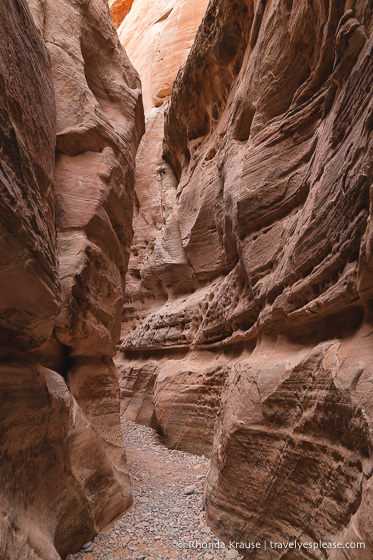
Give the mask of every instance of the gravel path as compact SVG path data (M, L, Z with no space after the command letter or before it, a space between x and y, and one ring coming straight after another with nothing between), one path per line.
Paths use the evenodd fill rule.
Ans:
M234 549L218 549L219 542L212 534L205 521L202 504L202 494L203 482L208 470L209 461L203 457L199 457L186 453L168 450L157 433L152 429L124 420L122 426L134 498L134 505L126 515L115 523L111 529L95 538L93 542L83 546L87 550L67 558L77 560L161 560L192 559L215 560L233 558L240 558ZM196 544L201 548L190 548L190 543Z

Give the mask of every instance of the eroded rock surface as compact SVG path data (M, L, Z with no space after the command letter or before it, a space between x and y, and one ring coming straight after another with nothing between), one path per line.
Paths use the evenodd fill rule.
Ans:
M0 122L1 254L1 355L1 476L0 557L5 559L52 560L74 551L131 504L132 499L119 421L119 389L117 375L112 360L119 335L125 280L132 234L132 202L135 152L143 130L143 115L139 79L116 37L108 6L100 1L65 2L12 0L0 6L2 28L0 58Z
M160 281L157 288L153 271L156 259L161 267L165 259L163 254L158 255L154 243L165 218L164 213L173 213L176 180L171 175L164 181L164 162L162 158L162 150L165 109L172 90L172 84L180 67L184 63L207 5L207 0L200 1L168 0L155 3L147 0L135 0L129 13L118 31L119 37L135 67L139 72L142 82L146 120L146 130L137 153L135 187L136 204L134 216L134 238L129 265L123 322L123 337L132 326L132 318L138 319L147 315L149 311L149 298L155 298L155 308L159 307L159 301L166 301L166 293ZM177 228L177 215L169 218ZM175 258L180 253L178 245L173 251ZM171 282L175 281L173 271ZM145 279L149 270L149 279ZM147 299L144 310L144 299Z
M124 20L118 31L120 39L131 61L139 73L143 87L144 105L146 113L151 107L160 107L168 100L172 90L172 84L180 67L185 61L194 40L197 29L205 13L208 1L204 0L197 1L179 0L160 0L156 2L149 0L134 0L129 15Z
M50 51L57 107L56 204L57 241L63 300L62 310L56 322L55 333L57 340L69 349L69 356L74 358L74 365L67 373L68 386L96 430L111 461L117 484L117 502L104 520L106 523L131 503L128 476L118 420L119 414L118 389L112 358L120 330L121 311L132 229L132 192L135 154L142 132L142 109L139 81L113 30L108 9L104 3L98 2L89 5L78 3L78 10L69 2L63 7L66 26L60 27L60 9L50 2L48 17L41 30ZM66 81L66 72L71 78Z
M126 337L136 323L146 317L153 302L155 309L167 301L167 290L154 271L156 268L165 269L165 263L168 259L163 247L155 244L165 219L168 220L169 236L175 238L166 246L176 260L182 257L178 234L173 236L174 229L178 227L178 218L174 211L176 204L176 179L162 158L165 112L172 89L172 84L180 67L185 61L206 8L208 2L187 2L183 0L162 1L157 3L140 0L135 0L130 12L118 30L119 37L129 56L139 72L142 81L146 114L146 131L141 141L136 160L135 192L136 202L134 217L134 237L129 264L122 327L122 340ZM157 425L153 400L156 365L148 364L145 359L133 366L118 355L116 361L120 377L122 412L127 418L152 426ZM171 286L175 285L175 278L183 276L185 265L181 262L166 271ZM146 348L153 331L150 329L142 344ZM177 329L174 336L178 337Z
M145 234L143 244L134 245L137 268L133 266L141 306L130 302L125 310L120 361L135 370L147 359L159 363L153 390L154 411L171 446L192 450L195 426L209 425L212 464L205 490L207 516L215 532L225 539L299 541L336 540L366 541L366 550L343 551L341 558L372 558L373 548L367 529L370 517L372 461L372 329L371 325L372 275L371 217L372 213L372 13L369 1L299 3L212 0L188 58L175 80L166 119L163 148L157 169L158 189L149 188L138 198ZM197 374L224 371L223 381L212 385L209 393L218 403L213 414L194 388ZM287 552L288 558L321 558L320 551ZM215 362L192 369L188 366L202 355L213 355ZM252 558L281 558L283 550L257 551ZM157 228L149 228L150 216L157 216ZM153 164L137 180L146 182ZM151 132L159 135L160 121Z
M68 560L101 560L108 558L115 560L136 557L155 558L181 556L188 560L206 560L207 550L212 550L216 560L227 560L227 551L223 543L215 538L205 521L202 502L203 482L209 467L208 459L183 452L169 451L158 434L150 428L123 420L123 433L133 489L135 507L100 535L90 547L91 551L89 555L83 552L73 556ZM191 542L204 543L204 547L190 548ZM237 555L235 560L241 560L242 556ZM205 546L210 543L210 549Z
M8 354L18 349L23 351L41 344L50 337L56 317L60 308L60 288L56 265L53 180L55 140L55 101L47 52L34 26L29 12L23 1L6 3L1 6L1 19L4 30L1 39L0 72L1 86L0 94L1 128L0 144L1 156L0 164L1 246L0 256L1 262L0 306L1 354ZM23 65L17 63L18 56L22 59ZM27 90L23 83L29 84ZM26 65L27 52L29 57Z

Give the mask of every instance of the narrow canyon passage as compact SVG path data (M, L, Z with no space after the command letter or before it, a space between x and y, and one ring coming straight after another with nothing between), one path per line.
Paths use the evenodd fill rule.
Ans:
M212 534L205 521L202 500L203 483L208 470L209 460L205 458L167 448L159 434L152 429L126 420L122 420L122 427L134 499L134 503L129 512L102 533L91 543L86 543L80 553L70 556L68 560L174 560L182 558L213 560L242 557L234 550L227 547Z
M0 7L0 560L227 560L241 557L261 560L373 560L373 0L5 0Z

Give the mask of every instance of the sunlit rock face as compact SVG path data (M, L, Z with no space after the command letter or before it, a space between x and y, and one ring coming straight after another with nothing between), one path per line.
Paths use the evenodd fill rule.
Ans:
M136 159L134 237L127 278L126 300L123 321L124 336L127 331L132 328L132 317L139 318L147 314L149 309L149 300L143 307L146 297L156 298L156 308L160 301L166 301L164 288L152 271L154 260L158 258L154 244L163 222L163 204L167 205L167 212L172 211L174 204L175 182L172 176L163 181L164 165L162 158L162 149L164 121L164 112L172 90L172 84L180 67L185 61L207 6L207 0L197 1L172 0L156 2L145 0L135 0L130 11L118 31L119 37L129 56L139 73L142 82L146 122L146 132L141 142ZM146 277L148 269L151 276Z
M199 426L211 426L200 438L212 452L212 463L205 489L205 505L210 525L222 538L250 542L257 539L315 541L320 540L365 541L367 550L353 549L346 554L328 549L329 558L371 558L373 551L371 532L372 413L372 193L372 14L370 2L265 2L212 0L187 60L177 76L165 117L163 149L147 151L158 162L156 179L139 199L139 216L145 207L144 226L137 226L136 237L144 227L144 244L134 245L136 264L133 276L141 287L141 306L129 301L118 361L140 371L142 362L149 359L153 365L152 397L155 416L171 447L191 450ZM260 548L247 557L278 559L285 551ZM320 550L287 551L288 558L322 558ZM152 168L140 162L137 182L145 181ZM201 394L216 397L212 414ZM216 379L208 389L199 390L213 372Z
M135 154L144 126L139 79L121 46L112 23L108 6L99 0L70 2L9 0L0 6L2 28L0 58L0 134L1 244L0 291L1 350L0 382L1 478L0 557L5 559L52 560L77 550L99 530L131 505L132 499L119 422L119 389L117 375L112 360L119 335L126 274L132 235L132 206Z
M134 0L109 0L109 6L112 16L115 27L118 28L131 9Z
M172 91L172 84L180 67L184 63L195 38L196 32L205 13L208 2L207 0L160 0L156 2L149 0L134 0L129 15L125 18L118 31L119 37L131 61L139 73L142 82L145 112L152 107L159 107L167 101Z
M112 359L119 336L125 279L132 233L132 194L135 152L143 130L143 119L139 79L121 46L112 25L108 8L103 2L70 4L49 2L47 9L49 16L40 28L50 52L57 110L57 144L55 177L57 242L63 301L62 310L56 321L55 332L58 342L69 349L69 356L74 359L74 366L67 371L67 381L71 391L94 427L112 463L114 478L122 497L103 521L108 522L131 503L128 476L120 433L118 391ZM64 15L64 25L61 26L61 9ZM94 411L100 407L100 415ZM37 15L37 6L32 6Z

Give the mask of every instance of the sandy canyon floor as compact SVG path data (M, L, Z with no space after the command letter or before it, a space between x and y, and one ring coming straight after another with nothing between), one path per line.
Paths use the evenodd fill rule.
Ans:
M202 503L203 482L208 470L209 459L174 450L170 451L164 444L160 436L151 429L123 419L122 424L123 434L134 497L134 504L129 512L108 529L95 538L93 542L83 546L85 550L70 556L67 560L175 560L181 558L211 560L234 558L241 558L233 548L223 547L223 543L214 536L205 521Z

